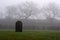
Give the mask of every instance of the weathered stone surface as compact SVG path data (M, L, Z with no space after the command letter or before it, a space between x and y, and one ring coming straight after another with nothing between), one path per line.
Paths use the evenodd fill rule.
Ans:
M15 31L18 32L22 32L22 22L21 21L17 21L15 25Z

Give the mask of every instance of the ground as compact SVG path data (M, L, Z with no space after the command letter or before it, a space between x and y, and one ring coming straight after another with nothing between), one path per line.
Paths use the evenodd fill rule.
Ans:
M20 32L8 31L0 31L0 40L60 40L60 31L51 31L53 30L49 31L34 31L30 30L32 31L26 31Z

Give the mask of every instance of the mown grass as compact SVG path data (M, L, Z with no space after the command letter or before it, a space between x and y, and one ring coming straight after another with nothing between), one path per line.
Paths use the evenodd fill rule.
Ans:
M60 32L58 31L26 31L20 32L8 31L0 31L0 40L60 40Z

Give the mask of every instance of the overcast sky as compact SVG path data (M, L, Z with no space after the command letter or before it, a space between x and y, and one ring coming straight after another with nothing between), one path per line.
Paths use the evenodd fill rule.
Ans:
M26 1L30 1L28 2L32 1L40 5L40 6L48 4L50 2L54 2L58 4L59 6L60 4L60 0L0 0L0 10L2 10L7 6L12 5L19 4ZM0 16L1 16L1 15L0 14Z
M28 2L32 1L40 5L40 6L48 4L50 2L56 2L59 6L60 4L60 0L0 0L0 10L4 9L6 6L12 5L19 4L26 1L30 1Z
M43 5L41 4L46 4L50 2L55 2L59 4L60 4L60 0L0 0L0 8L4 8L4 7L9 5L18 4L25 1L33 1L33 2Z

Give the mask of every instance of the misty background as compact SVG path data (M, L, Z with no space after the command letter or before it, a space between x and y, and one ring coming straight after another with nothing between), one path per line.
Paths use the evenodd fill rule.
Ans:
M23 22L23 29L26 30L60 30L60 3L59 2L60 0L0 0L0 29L9 29L10 30L15 29L15 24L17 20L18 22L18 20Z

